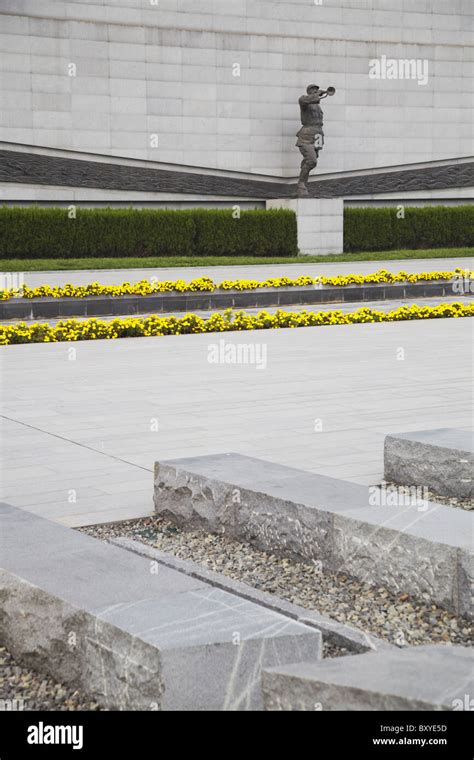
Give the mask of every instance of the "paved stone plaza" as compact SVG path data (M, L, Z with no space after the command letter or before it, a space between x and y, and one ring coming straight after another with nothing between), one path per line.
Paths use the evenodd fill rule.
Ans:
M12 744L72 744L85 757L98 741L114 755L114 740L156 743L157 711L325 711L310 721L340 749L384 745L444 745L448 757L464 757L458 711L474 711L472 655L474 608L472 385L474 290L471 32L472 4L467 0L233 0L3 0L0 4L0 205L0 379L0 711L37 711L38 726L8 718L0 760L19 756ZM116 724L88 723L86 711L116 711ZM129 722L134 711L150 714L138 727ZM83 711L81 716L56 717L57 712ZM382 712L369 722L360 711Z
M1 499L71 526L142 516L152 512L152 472L154 461L232 451L364 484L379 483L383 476L383 439L389 433L438 427L471 427L471 320L445 320L323 327L244 333L190 335L90 342L9 346L2 349L4 470ZM228 343L266 344L266 366L209 364L209 345L223 339Z

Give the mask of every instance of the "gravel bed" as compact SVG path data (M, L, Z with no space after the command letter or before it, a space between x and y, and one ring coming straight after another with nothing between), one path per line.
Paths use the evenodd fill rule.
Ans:
M29 711L38 710L63 711L97 711L103 709L97 703L92 701L78 691L58 683L51 678L19 664L11 653L4 647L0 647L0 710L8 709Z
M434 643L447 643L472 646L474 635L473 625L466 619L455 615L428 601L424 603L410 598L408 594L395 595L383 587L373 586L343 575L318 571L314 565L296 562L286 558L281 558L221 535L215 535L196 530L185 531L163 518L148 517L119 523L92 526L79 529L103 540L111 537L128 536L185 560L190 560L261 590L320 613L401 646ZM348 652L328 649L325 656L338 656Z
M440 495L428 489L419 492L423 494L423 499L444 505L463 509L469 511L474 510L474 500L469 498L461 499L454 497L448 497ZM404 488L408 489L412 488L416 490L417 486L405 486L384 480L383 484L386 489L400 490ZM376 484L380 487L381 487L381 484Z
M444 505L451 506L469 511L474 510L474 499L461 499L454 497L450 497L442 496L431 491L428 491L428 500Z

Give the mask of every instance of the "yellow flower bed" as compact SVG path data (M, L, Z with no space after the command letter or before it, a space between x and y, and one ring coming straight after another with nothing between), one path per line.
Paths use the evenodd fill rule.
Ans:
M174 292L212 292L216 290L251 290L262 288L294 287L312 285L342 286L364 284L429 281L434 280L450 280L457 277L469 277L472 273L464 270L412 273L402 271L395 273L382 269L374 273L362 275L351 274L328 277L321 276L313 278L305 275L296 278L282 277L270 278L264 281L250 280L225 280L218 284L208 277L199 277L188 282L184 280L153 282L144 279L136 283L125 282L119 285L102 285L97 282L76 286L68 283L63 286L55 286L43 285L33 288L26 285L19 289L10 289L0 290L0 300L7 300L13 297L20 297L30 299L38 297L66 298L71 297L80 298L103 295L112 296L134 295L145 296L157 293Z
M61 321L54 326L44 323L27 324L22 322L11 325L0 325L0 345L27 343L73 341L201 333L210 333L247 330L293 328L326 325L339 325L359 323L387 322L424 319L470 317L474 316L474 306L454 302L433 307L403 306L388 312L364 307L354 312L344 313L339 310L312 312L286 312L279 310L273 314L263 311L254 316L241 311L233 313L230 309L222 313L216 313L205 319L191 313L181 317L152 315L147 317L126 318L107 321L92 318L84 320L70 319Z

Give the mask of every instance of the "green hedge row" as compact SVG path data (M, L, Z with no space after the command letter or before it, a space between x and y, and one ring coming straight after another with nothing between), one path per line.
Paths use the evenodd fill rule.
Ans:
M48 258L180 256L294 256L297 252L296 215L290 210L242 210L238 219L233 217L232 209L153 210L149 209L90 209L76 208L76 218L69 218L67 208L15 207L2 206L0 210L0 258Z
M70 219L66 208L16 207L2 206L0 210L0 258L42 258L200 256L293 256L297 254L296 214L288 210L244 210L237 220L230 209L153 210L149 209L76 209L76 217ZM405 207L402 219L396 208L350 208L344 210L344 248L346 252L469 246L474 244L474 205L459 206Z
M369 208L349 208L344 210L344 251L349 252L454 247L462 247L474 245L474 205L469 205L454 206L404 207L404 218L397 214L397 207Z

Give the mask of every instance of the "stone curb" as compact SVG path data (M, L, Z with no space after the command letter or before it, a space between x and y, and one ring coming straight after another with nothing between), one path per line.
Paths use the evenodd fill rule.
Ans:
M131 316L146 313L169 313L175 311L183 311L235 308L263 308L269 306L312 305L334 303L345 303L450 296L455 300L460 295L469 296L473 293L458 294L454 290L455 281L440 280L415 283L400 283L318 287L314 286L283 288L263 288L250 291L226 291L210 293L161 293L144 296L98 296L55 298L50 297L33 299L15 298L0 302L0 319L22 319L117 316Z
M465 430L453 428L416 431L387 435L384 444L384 472L386 480L409 486L413 485L424 487L442 496L469 499L473 496L474 449L472 433Z
M261 710L260 669L300 661L311 661L322 658L322 635L319 630L200 580L162 565L156 573L147 558L6 504L0 504L0 553L4 569L0 570L0 639L19 661L80 690L102 705L113 709L174 710Z
M243 582L237 581L214 571L208 569L190 560L183 560L136 540L126 537L108 539L109 543L143 556L190 576L206 582L213 586L229 592L279 613L305 625L316 628L321 632L324 640L338 646L342 646L355 653L390 650L397 647L377 637L333 620L328 617L289 602L269 593L260 591Z
M302 663L273 667L262 671L262 687L265 711L336 711L445 711L469 709L470 696L474 687L471 650L466 647L438 645L424 645L368 655L363 654L348 658L323 659L318 663Z
M230 453L161 462L155 464L155 511L183 526L199 527L214 533L224 532L238 540L251 543L261 549L300 560L322 562L331 572L343 572L367 582L383 585L394 593L407 592L415 598L427 599L461 615L472 616L473 555L469 537L472 530L472 515L464 510L429 502L420 507L413 505L373 505L370 488L345 481L287 467L251 457Z

